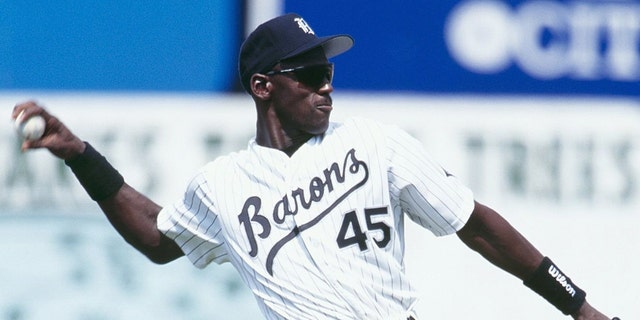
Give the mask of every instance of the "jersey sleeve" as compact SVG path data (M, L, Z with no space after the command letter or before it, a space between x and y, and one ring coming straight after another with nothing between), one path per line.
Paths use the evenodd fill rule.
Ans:
M190 181L182 199L162 209L157 219L158 229L178 244L184 253L196 267L203 268L213 261L217 263L227 262L228 255L222 234L221 226L217 215L214 211L215 207L210 199L207 181L206 181L204 169Z
M456 232L462 228L470 216L475 204L472 192L461 181L438 164L427 152L422 143L401 129L394 126L388 126L386 135L388 152L388 172L391 194L410 219L429 230L437 236L449 235Z

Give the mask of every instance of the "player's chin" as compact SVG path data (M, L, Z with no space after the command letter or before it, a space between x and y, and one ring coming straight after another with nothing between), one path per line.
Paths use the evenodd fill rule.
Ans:
M327 118L317 123L311 128L310 128L306 131L314 135L319 135L323 134L327 131L329 124L329 119L327 116Z

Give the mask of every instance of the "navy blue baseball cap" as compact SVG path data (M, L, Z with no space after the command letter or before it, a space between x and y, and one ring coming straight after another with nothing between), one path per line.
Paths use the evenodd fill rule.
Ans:
M243 87L250 93L250 79L253 74L267 72L281 61L307 52L318 47L322 47L327 59L338 55L350 49L354 45L354 40L350 35L342 34L322 37L318 37L308 24L299 14L290 13L272 19L258 26L247 38L242 45L239 56L239 73Z

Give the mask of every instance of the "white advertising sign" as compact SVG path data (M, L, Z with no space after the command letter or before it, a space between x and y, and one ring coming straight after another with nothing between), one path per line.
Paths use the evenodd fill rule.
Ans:
M85 299L116 299L123 316L105 312L109 319L145 319L136 312L164 310L151 302L141 307L142 297L161 302L165 292L156 287L154 277L165 279L175 272L182 280L174 285L181 287L205 278L212 291L199 294L196 302L191 295L172 297L187 306L216 300L221 280L211 275L225 269L214 265L211 272L194 275L185 260L175 269L156 269L142 258L129 260L128 253L110 252L120 240L64 164L43 150L22 153L9 117L12 105L34 97L64 122L73 132L91 143L109 159L129 183L163 205L176 199L196 169L221 154L245 148L255 129L255 109L249 96L163 95L80 95L16 93L0 95L7 124L0 127L0 229L6 241L0 245L0 255L4 257L0 303L0 319L44 319L51 305L63 306L70 319L82 316ZM334 121L357 115L400 125L421 140L447 170L457 175L473 189L477 199L500 212L589 293L590 302L625 319L637 318L637 289L640 260L635 253L640 245L640 105L633 100L517 97L362 95L334 95ZM495 268L460 243L455 236L436 240L409 223L407 238L407 268L423 295L418 311L421 318L450 319L451 309L458 312L456 319L559 319L562 315L514 278ZM206 319L246 319L252 316L221 316L214 311ZM209 314L209 309L192 307L193 314ZM236 302L246 303L246 292L241 291ZM102 302L89 303L94 312ZM141 277L142 284L126 277ZM458 310L461 300L468 308ZM177 311L167 309L165 318ZM117 308L108 302L103 308ZM153 312L153 319L164 319Z

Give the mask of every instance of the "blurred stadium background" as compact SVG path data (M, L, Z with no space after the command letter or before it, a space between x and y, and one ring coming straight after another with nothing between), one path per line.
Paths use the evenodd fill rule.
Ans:
M184 259L165 266L154 266L122 241L61 162L42 151L22 153L8 117L15 103L35 98L106 155L133 185L163 204L174 200L193 171L215 156L244 147L254 131L253 102L241 91L236 74L237 52L244 35L262 21L284 12L300 12L319 35L349 33L357 40L354 49L332 60L336 63L334 120L359 115L399 124L421 139L440 161L469 184L479 200L496 208L588 291L588 299L604 311L626 320L639 318L640 259L640 0L596 0L324 1L231 0L199 1L61 1L0 1L0 103L6 120L0 129L0 320L81 319L260 319L254 300L229 265L197 270ZM454 237L437 239L409 225L406 264L423 296L417 308L420 319L562 319L562 315L514 279L498 270L467 249Z

